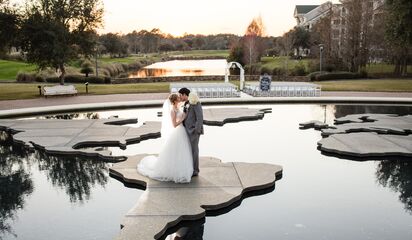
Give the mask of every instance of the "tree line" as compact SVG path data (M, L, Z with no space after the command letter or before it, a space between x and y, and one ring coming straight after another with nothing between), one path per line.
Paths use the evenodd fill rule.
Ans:
M382 5L372 4L377 1L363 0L347 0L342 2L342 8L336 9L332 9L309 30L302 27L296 27L283 35L282 37L276 39L275 48L271 50L278 54L288 55L301 54L303 49L310 49L309 56L316 59L319 58L320 44L323 46L323 54L325 66L335 70L341 70L355 72L359 72L364 71L366 65L370 63L379 62L389 63L395 65L394 74L398 76L406 76L408 63L410 63L412 56L412 1L408 0L385 0ZM336 28L337 24L341 28Z
M186 34L181 37L175 37L169 34L163 33L160 29L156 28L149 31L147 30L136 31L123 35L116 33L109 33L101 35L98 38L100 52L109 54L113 57L122 57L130 54L147 53L194 50L223 50L228 49L232 42L237 41L240 37L236 35L232 34L200 35L202 34Z

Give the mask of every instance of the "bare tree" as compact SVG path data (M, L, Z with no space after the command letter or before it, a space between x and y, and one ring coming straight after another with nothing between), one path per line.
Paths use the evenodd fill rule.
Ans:
M346 24L342 47L343 57L344 62L347 64L350 71L354 72L358 71L367 64L369 57L370 37L372 25L373 7L373 1L365 0L346 0L342 1L345 12L343 19Z
M264 44L264 42L262 38L265 34L265 30L262 19L259 15L259 17L253 19L252 21L247 28L246 32L243 38L244 62L249 64L249 65L259 61L265 49Z

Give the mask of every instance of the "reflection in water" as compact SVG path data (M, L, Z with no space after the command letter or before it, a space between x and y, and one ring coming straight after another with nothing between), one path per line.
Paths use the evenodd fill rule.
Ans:
M25 164L23 160L25 156L20 156L15 153L15 149L9 144L0 141L0 152L0 240L3 234L8 233L18 237L13 232L10 221L17 219L15 215L18 210L24 208L25 202L25 197L29 195L33 192L33 182ZM2 140L5 140L5 136L2 132L1 136Z
M171 71L172 70L162 69L145 68L138 70L139 71L129 73L129 78L146 77L152 77L165 76L169 76L169 74Z
M79 119L100 119L100 118L98 113L94 113L91 112L87 113L72 113L68 114L52 115L42 117L38 117L38 119L62 119L66 120Z
M166 237L166 240L203 240L204 226L204 224L194 224L194 225L187 227L183 227L181 228L176 232Z
M227 64L226 60L222 59L216 59L212 60L178 60L163 62L159 62L148 66L144 68L134 72L129 72L129 78L150 77L175 76L194 76L217 75L225 75L225 69Z
M381 105L383 106L373 105L336 105L335 108L335 118L338 118L351 114L376 113L377 114L392 114L405 115L412 114L412 107L408 106L387 106Z
M64 189L69 197L71 202L82 202L90 199L90 191L97 185L105 186L108 180L108 168L104 162L97 160L92 160L75 157L59 157L51 156L38 152L36 154L38 161L38 166L40 171L45 171L48 178L54 186Z
M205 72L205 71L201 69L159 69L146 68L142 69L137 71L138 72L133 72L129 73L129 78L138 78L151 77L172 76L198 76L207 75L203 73Z
M385 160L380 162L377 168L376 175L379 183L386 187L388 187L397 192L399 192L399 197L400 201L404 204L405 208L408 212L412 214L412 162L407 160L401 160L395 161Z

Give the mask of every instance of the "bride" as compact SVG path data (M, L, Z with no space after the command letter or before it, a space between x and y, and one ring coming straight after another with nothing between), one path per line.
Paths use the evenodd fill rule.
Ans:
M147 156L141 160L137 167L139 173L150 178L162 181L173 181L176 183L190 183L193 172L193 163L191 147L185 128L182 123L186 116L187 115L180 110L180 96L176 93L172 93L163 105L163 110L161 134L161 138L163 145L158 156Z

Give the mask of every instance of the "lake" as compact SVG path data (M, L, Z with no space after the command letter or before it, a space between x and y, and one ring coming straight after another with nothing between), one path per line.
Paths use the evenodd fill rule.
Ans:
M225 75L225 69L228 62L224 59L215 59L211 60L177 60L162 62L158 62L145 67L137 71L129 73L129 78L149 77L186 76L196 76L219 75Z

